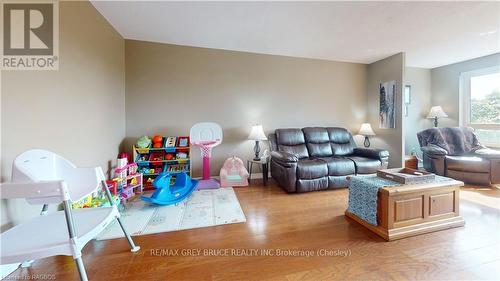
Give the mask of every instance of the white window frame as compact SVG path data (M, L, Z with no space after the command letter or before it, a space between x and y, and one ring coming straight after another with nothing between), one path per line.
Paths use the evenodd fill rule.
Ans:
M465 72L460 73L459 100L459 122L460 126L464 126L471 127L475 129L500 130L500 124L485 124L471 123L470 116L471 87L470 83L471 77L486 75L500 72L500 65L492 67L484 68L471 71ZM498 144L492 143L487 143L481 142L487 146L494 146L498 147Z

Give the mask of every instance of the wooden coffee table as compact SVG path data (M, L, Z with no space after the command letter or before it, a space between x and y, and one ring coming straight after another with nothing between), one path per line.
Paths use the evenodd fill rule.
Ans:
M462 181L451 180L421 184L404 185L380 188L378 192L377 207L377 226L372 225L346 210L345 215L377 234L386 240L390 241L420 234L457 227L464 226L465 222L459 215L459 195L460 187L464 185Z

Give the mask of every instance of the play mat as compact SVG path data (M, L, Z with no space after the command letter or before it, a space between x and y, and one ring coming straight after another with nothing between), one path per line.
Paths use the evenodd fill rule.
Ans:
M164 206L151 205L141 200L134 200L126 204L126 208L121 212L123 221L127 229L133 236L166 232L220 225L246 222L246 218L232 187L207 190L198 190L192 193L188 199L174 205ZM97 240L102 240L118 238L124 238L123 233L116 222L107 227L97 238Z

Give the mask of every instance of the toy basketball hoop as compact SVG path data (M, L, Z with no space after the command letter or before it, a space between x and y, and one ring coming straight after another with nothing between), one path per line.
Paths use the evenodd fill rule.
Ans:
M217 123L209 122L201 122L203 123L198 123L193 126L190 131L190 140L192 145L200 148L203 161L203 176L198 185L198 189L218 188L221 185L216 180L210 178L210 163L212 148L218 145L222 142L222 128Z

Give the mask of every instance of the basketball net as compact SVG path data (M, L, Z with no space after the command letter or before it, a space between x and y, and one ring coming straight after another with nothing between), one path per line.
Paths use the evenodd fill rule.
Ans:
M217 141L199 141L201 142L193 143L193 145L199 147L201 152L201 156L204 157L211 157L212 148L219 144Z

